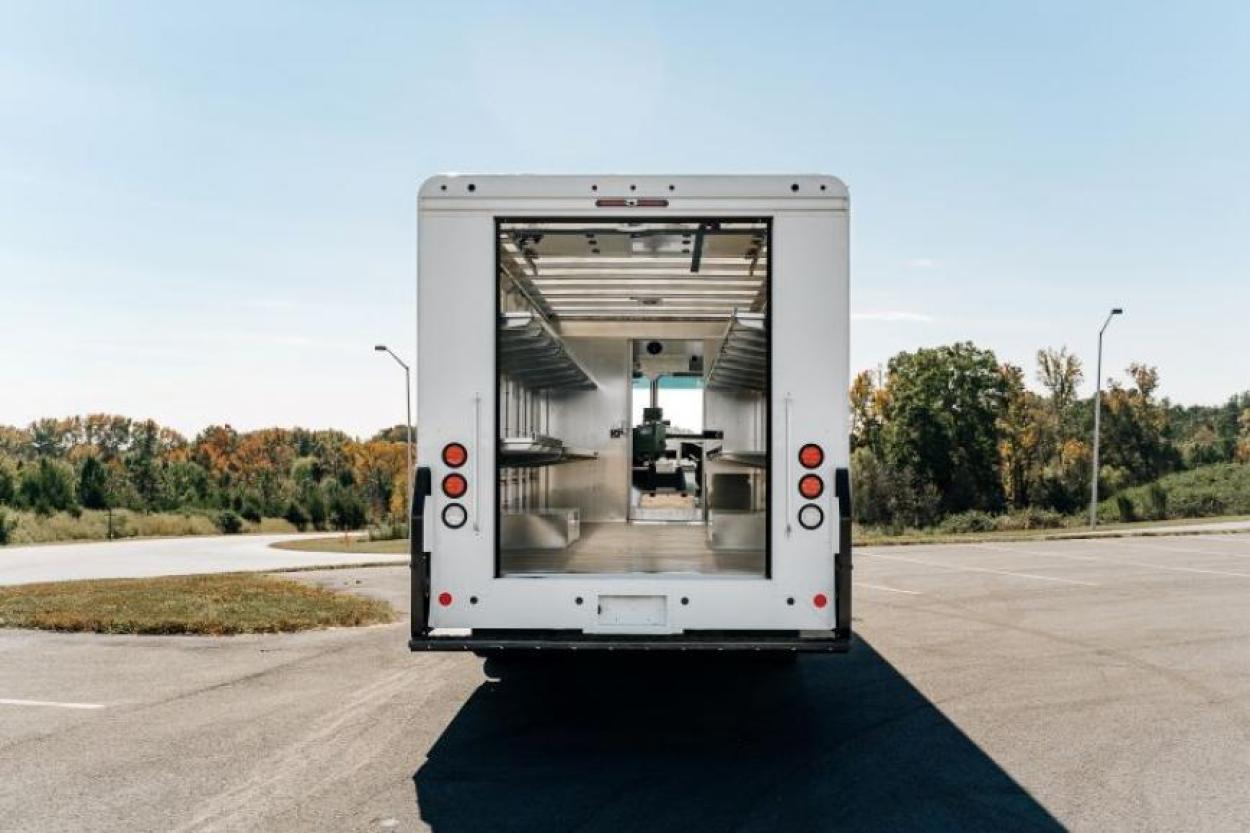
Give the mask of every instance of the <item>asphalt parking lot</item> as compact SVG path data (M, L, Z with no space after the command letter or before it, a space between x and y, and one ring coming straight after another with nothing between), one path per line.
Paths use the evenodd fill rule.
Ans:
M806 656L792 666L710 657L608 657L500 665L467 655L410 655L405 648L406 625L276 636L138 638L0 631L0 830L153 831L612 830L1250 830L1250 534L861 549L856 560L856 646L848 656ZM406 569L389 567L304 573L307 579L405 601Z

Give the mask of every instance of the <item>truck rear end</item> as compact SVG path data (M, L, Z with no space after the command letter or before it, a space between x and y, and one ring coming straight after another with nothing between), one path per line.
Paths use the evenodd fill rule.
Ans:
M419 197L418 310L418 465L412 516L412 650L647 649L845 651L851 638L851 566L848 425L848 196L836 177L806 176L435 176L423 184Z

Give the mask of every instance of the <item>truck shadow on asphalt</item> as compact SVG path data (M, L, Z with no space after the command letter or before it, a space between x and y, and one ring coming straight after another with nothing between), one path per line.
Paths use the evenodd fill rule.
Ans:
M1063 830L1052 816L868 644L860 639L848 656L805 656L788 666L753 657L671 655L583 656L487 662L488 681L476 690L434 746L414 778L421 817L436 831L601 831L1036 830Z

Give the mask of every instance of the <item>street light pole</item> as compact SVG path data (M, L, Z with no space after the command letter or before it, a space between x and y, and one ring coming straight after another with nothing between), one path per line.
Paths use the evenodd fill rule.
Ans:
M1101 391L1101 372L1103 336L1113 317L1123 313L1123 309L1118 307L1111 310L1099 331L1098 342L1095 403L1094 408L1094 421L1092 455L1090 518L1091 529L1097 526L1099 474Z
M406 423L407 435L407 511L405 523L410 523L411 519L414 481L413 477L415 445L413 435L413 428L411 412L411 374L409 366L385 345L375 345L375 351L388 353L404 370L405 378ZM408 534L411 538L411 528Z

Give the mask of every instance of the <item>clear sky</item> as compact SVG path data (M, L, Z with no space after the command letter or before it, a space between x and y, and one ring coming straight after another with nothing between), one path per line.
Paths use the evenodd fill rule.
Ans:
M899 350L968 338L1031 370L1037 347L1067 345L1092 364L1097 328L1108 306L1127 308L1108 336L1107 376L1136 359L1159 365L1163 392L1177 401L1213 403L1250 384L1250 4L1122 2L524 3L8 3L0 4L0 424L98 410L153 417L191 434L207 424L336 426L361 434L403 420L402 375L371 346L385 341L406 357L414 353L415 190L424 177L442 171L700 173L823 172L841 176L852 189L853 366L874 367Z

